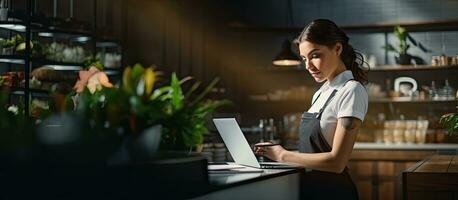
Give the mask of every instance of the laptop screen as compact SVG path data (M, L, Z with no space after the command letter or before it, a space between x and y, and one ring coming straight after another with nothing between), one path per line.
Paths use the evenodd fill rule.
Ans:
M234 160L237 164L260 168L260 165L255 156L251 148L243 134L235 118L218 118L213 120L215 125L225 144Z

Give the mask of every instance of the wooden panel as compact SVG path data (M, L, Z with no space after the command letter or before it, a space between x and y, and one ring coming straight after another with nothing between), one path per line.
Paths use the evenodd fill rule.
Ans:
M395 163L393 162L381 161L383 162L378 162L378 175L385 176L394 176L396 172L395 171Z
M416 172L412 173L408 173L406 178L407 186L407 191L430 191L434 192L441 191L458 191L458 174L456 173L447 174L435 173L419 173Z
M361 161L363 162L358 162L358 175L363 176L368 176L372 175L373 169L373 163L371 162L367 162Z
M416 169L415 172L447 172L449 166L452 159L452 157L451 156L441 155L443 156L438 155L433 157Z
M395 160L404 161L418 161L423 159L429 156L436 154L436 151L387 151L367 150L353 150L351 160L386 160L397 161Z
M458 197L458 173L452 172L448 172L454 161L457 156L443 155L436 155L427 159L426 159L418 164L416 169L411 168L403 174L404 180L403 178L404 191L406 199L450 199ZM452 169L454 169L453 165Z
M385 182L381 182L379 186L379 199L386 200L396 199L395 198L395 182L393 181L387 181Z
M449 167L448 170L449 173L458 173L458 155L455 155L453 158Z
M373 190L372 181L370 180L367 180L363 181L356 181L356 185L358 190L360 200L361 199L371 199L372 195L372 188Z

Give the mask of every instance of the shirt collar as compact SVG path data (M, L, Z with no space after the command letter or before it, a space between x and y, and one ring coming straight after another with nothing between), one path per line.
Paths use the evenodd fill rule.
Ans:
M329 89L337 89L346 83L348 80L353 79L354 79L352 72L349 70L345 70L339 74L331 81L326 81L321 88L322 93L323 92Z

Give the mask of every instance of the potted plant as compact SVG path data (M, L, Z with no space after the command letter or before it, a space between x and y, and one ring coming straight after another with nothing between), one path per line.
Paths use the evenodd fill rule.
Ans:
M458 113L449 113L442 116L441 117L439 121L444 127L448 129L448 134L451 135L457 135L458 133ZM458 110L458 107L457 108Z
M10 55L14 54L15 49L18 44L23 42L24 41L22 36L20 34L16 34L16 35L4 41L3 44L2 54L5 55Z
M229 104L230 102L226 100L213 100L204 98L212 89L218 83L219 79L215 79L200 93L195 94L200 85L199 81L194 83L187 92L183 92L182 84L192 79L186 78L180 81L177 77L175 73L172 73L170 85L157 89L159 98L166 102L165 107L166 118L164 118L161 122L164 128L161 146L161 149L168 150L191 150L199 145L203 143L204 135L208 133L206 126L207 119L211 113L215 111L218 107Z
M416 64L420 64L424 63L422 59L418 57L414 56L411 55L407 52L410 47L408 43L408 41L413 45L420 48L423 52L429 52L421 43L417 42L414 38L410 36L406 29L398 25L394 27L394 34L397 39L398 39L398 43L397 47L391 44L387 44L387 45L383 47L388 51L394 52L398 54L395 58L397 64L406 65L412 64L411 63L412 59L414 59Z

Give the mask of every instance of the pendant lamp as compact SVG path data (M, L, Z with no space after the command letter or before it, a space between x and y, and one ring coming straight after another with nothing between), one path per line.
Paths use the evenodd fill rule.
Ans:
M277 55L273 61L273 64L277 66L296 66L301 64L300 59L291 49L291 43L287 38L283 43L281 52Z
M287 38L283 43L281 52L274 58L273 63L274 65L279 66L297 66L301 64L301 61L299 57L292 51L291 47L291 43ZM288 20L289 26L290 26L294 25L292 12L292 2L293 1L289 0L287 6L288 10L287 12L288 16Z

